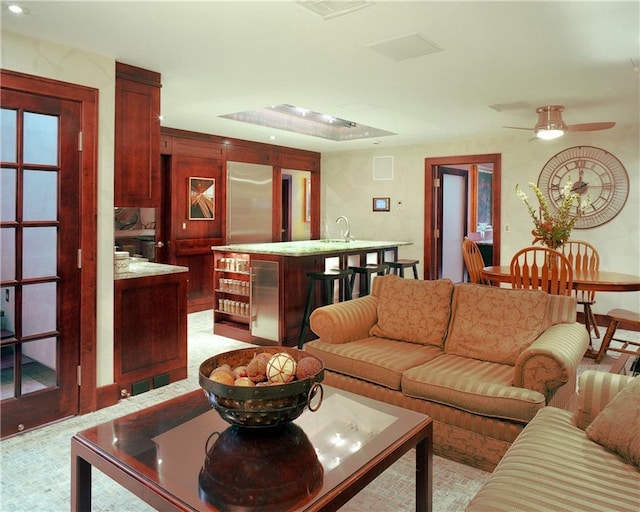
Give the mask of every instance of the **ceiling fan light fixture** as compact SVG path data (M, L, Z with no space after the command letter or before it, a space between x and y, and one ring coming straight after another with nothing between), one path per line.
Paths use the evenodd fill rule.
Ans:
M540 107L535 111L538 113L538 121L534 129L537 137L544 140L551 140L562 136L567 130L567 126L563 121L561 113L564 109L564 107L556 105Z

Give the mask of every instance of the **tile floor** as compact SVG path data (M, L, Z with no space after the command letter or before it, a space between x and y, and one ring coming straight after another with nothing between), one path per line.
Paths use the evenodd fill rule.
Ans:
M68 419L0 442L0 509L4 512L47 512L68 511L70 503L70 438L75 432L199 388L197 377L200 362L215 353L246 347L243 343L211 334L211 311L189 314L189 370L187 379L122 401L114 406L81 416ZM344 512L414 510L414 452L410 452L343 507ZM435 456L434 461L434 511L450 512L463 510L466 504L488 477L488 473ZM93 499L95 511L124 511L131 512L152 510L149 506L98 471L93 471ZM594 365L592 360L583 359L583 365L607 371L615 359L607 356L601 365Z

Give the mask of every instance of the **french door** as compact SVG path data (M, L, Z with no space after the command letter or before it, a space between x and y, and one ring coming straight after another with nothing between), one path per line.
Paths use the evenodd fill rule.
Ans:
M5 436L78 413L79 408L80 314L80 195L80 138L82 107L80 102L2 88L1 98L0 241L2 248L0 276L1 280L0 300L2 316L1 363L1 435Z

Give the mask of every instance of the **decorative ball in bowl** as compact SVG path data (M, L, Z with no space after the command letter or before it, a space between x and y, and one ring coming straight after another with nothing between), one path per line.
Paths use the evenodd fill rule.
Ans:
M323 394L321 383L324 377L324 366L321 360L302 350L283 347L255 347L226 352L209 358L202 362L199 369L199 383L206 393L211 404L225 421L233 425L252 428L280 426L297 418L307 407L313 412L321 406Z

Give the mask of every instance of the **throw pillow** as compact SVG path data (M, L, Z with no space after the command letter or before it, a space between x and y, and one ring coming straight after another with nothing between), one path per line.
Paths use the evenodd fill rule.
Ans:
M538 290L518 290L475 284L463 284L456 287L453 302L453 317L449 334L446 341L445 351L450 354L514 366L518 357L544 330L548 296L545 292Z
M393 275L389 275L376 278L374 282L379 281L376 290L378 294L378 311L377 322L370 330L370 335L410 342L433 345L441 347L444 341L450 316L453 284L449 279L433 280L422 280L406 279Z
M629 462L640 468L640 437L638 433L638 425L640 425L640 377L636 377L619 392L596 417L586 429L587 436L593 441L614 452Z

